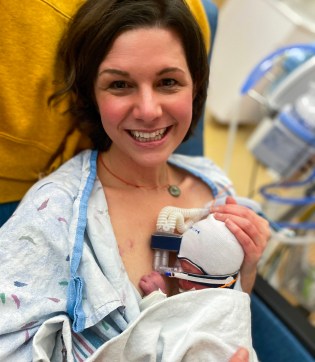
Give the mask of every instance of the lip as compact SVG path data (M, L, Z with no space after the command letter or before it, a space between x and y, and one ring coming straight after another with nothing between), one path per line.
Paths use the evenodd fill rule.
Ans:
M165 142L170 131L173 126L166 126L168 127L163 127L158 129L152 130L138 130L140 129L134 130L127 130L127 132L132 140L138 145L141 145L142 147L146 147L154 145L155 146L159 145ZM161 133L164 129L165 133Z

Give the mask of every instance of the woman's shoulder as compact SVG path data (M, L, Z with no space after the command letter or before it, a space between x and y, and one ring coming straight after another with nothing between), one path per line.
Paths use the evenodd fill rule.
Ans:
M178 164L179 167L182 167L196 169L204 169L204 170L216 168L220 170L223 172L212 160L206 157L202 156L193 156L176 153L175 153L170 156L169 161L170 162L174 164Z
M93 152L90 150L85 150L76 155L66 162L53 172L40 180L31 187L26 196L45 192L49 188L50 190L55 189L59 189L68 190L70 194L77 194L84 185L93 167L92 154Z
M20 214L21 212L25 215L31 214L33 209L39 211L42 217L47 214L47 217L60 213L70 214L74 203L76 199L81 199L86 192L86 186L88 183L93 184L96 176L96 155L88 149L75 156L61 166L52 173L38 181L30 188L21 201L18 208L14 214Z
M12 229L19 229L23 234L23 230L28 228L54 231L54 233L58 233L59 227L61 225L69 226L74 215L72 214L79 208L74 204L79 204L86 193L86 188L92 168L92 151L84 151L71 159L51 174L34 184L21 201L16 210L12 216L5 225L7 230ZM90 183L94 183L93 177Z

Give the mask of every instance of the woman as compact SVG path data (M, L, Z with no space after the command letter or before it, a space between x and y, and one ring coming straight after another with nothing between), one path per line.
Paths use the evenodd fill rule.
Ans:
M121 334L139 315L139 302L141 298L140 278L152 270L153 254L149 243L159 211L167 205L185 208L201 207L221 193L234 194L230 182L213 163L203 158L193 158L172 154L179 144L187 139L193 131L205 101L208 82L208 69L205 49L199 27L182 0L88 0L79 9L63 41L61 52L65 66L65 87L50 100L56 102L69 92L73 95L72 111L93 142L97 151L86 151L73 158L54 173L32 187L13 216L0 231L3 316L0 327L0 360L28 361L38 355L41 348L58 360L61 355L83 361L104 343ZM250 293L255 278L256 266L269 236L268 223L248 209L237 205L232 197L227 203L214 209L216 219L224 221L243 247L245 255L241 270L242 289ZM68 317L72 320L72 351L68 350L65 335L56 334L53 345L44 343L50 319ZM174 288L166 279L168 294Z

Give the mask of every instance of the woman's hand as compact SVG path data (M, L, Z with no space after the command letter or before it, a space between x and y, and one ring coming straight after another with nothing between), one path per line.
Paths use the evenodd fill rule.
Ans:
M229 361L230 362L249 362L249 355L248 351L244 348L239 348L236 353L233 355Z
M270 237L270 230L268 221L258 215L252 210L244 206L238 205L233 197L228 196L226 200L226 204L212 207L211 211L216 219L224 222L228 228L235 236L243 248L245 256L241 269L241 277L242 289L246 292L250 292L254 284L256 273L257 264L266 246L267 242Z

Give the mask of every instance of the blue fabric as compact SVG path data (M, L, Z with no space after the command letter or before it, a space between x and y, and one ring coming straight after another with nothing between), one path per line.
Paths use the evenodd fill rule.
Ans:
M204 143L203 139L204 123L204 111L203 114L200 118L192 136L185 142L180 145L176 150L175 152L181 154L189 155L194 156L200 156L204 154Z
M19 203L19 201L15 201L17 202L12 202L0 204L0 227L6 222L13 213L17 207Z
M251 296L252 324L252 331L253 345L260 362L314 362L315 360L310 354L292 333L254 292Z
M213 48L218 21L218 10L217 5L210 0L202 0L203 5L207 15L209 21L211 32L211 46L209 54L209 64L211 57Z
M91 154L90 171L82 196L79 209L79 217L74 248L71 260L70 273L71 271L71 278L69 282L68 292L67 309L68 312L73 321L72 329L76 332L80 332L84 330L85 326L85 315L82 304L82 293L84 281L82 277L78 276L77 273L81 259L83 250L84 238L84 233L86 229L88 203L96 176L96 167L97 151L93 151Z

